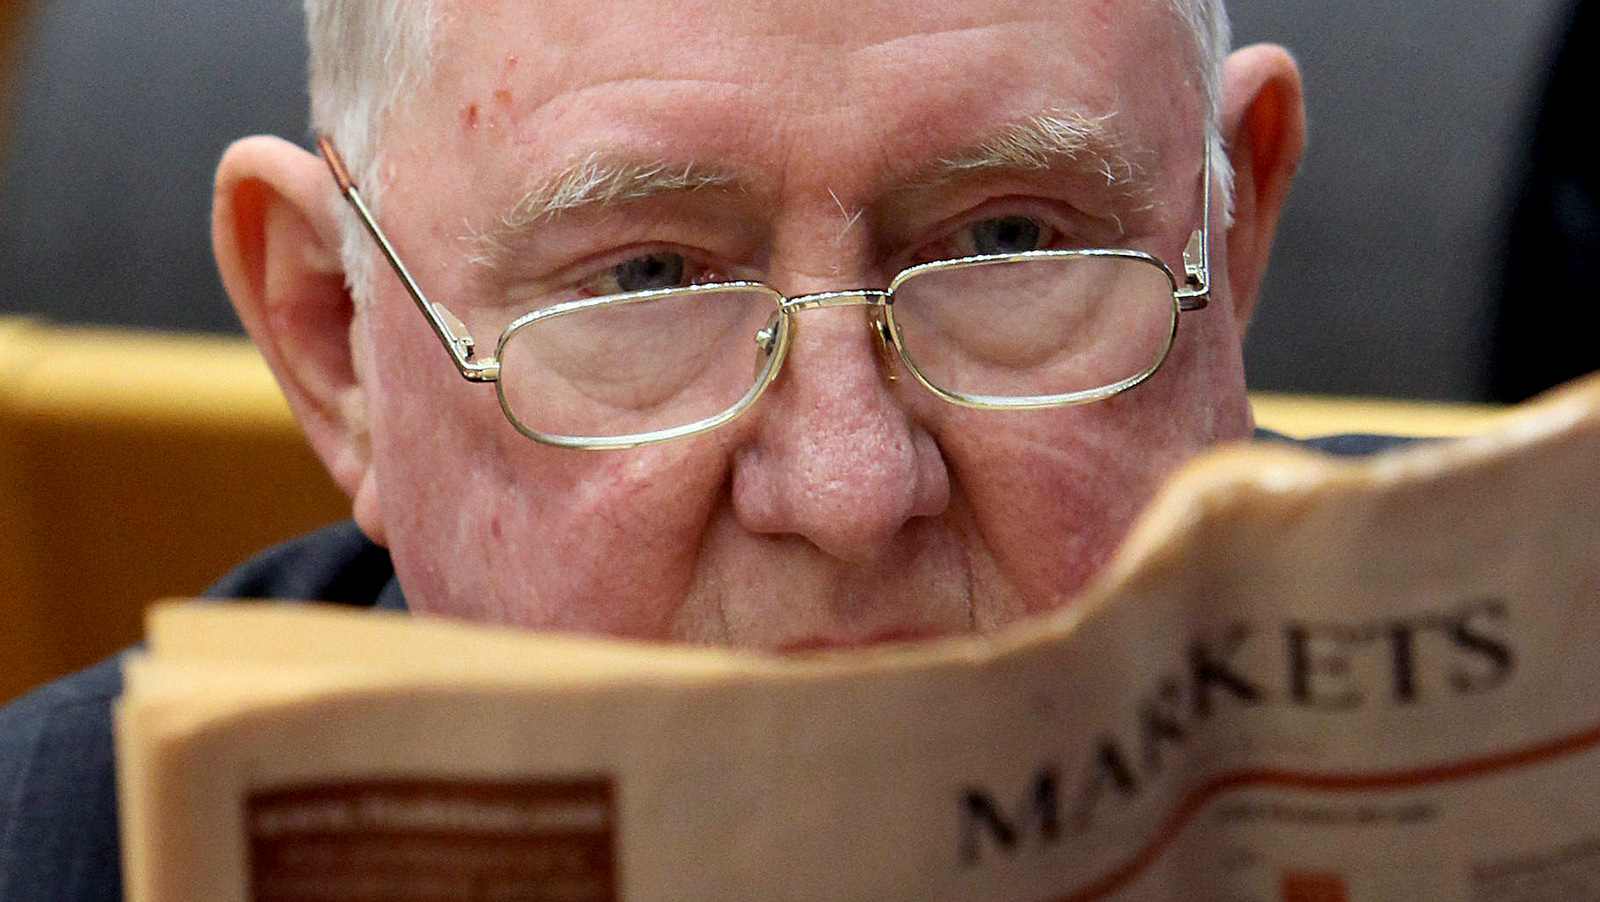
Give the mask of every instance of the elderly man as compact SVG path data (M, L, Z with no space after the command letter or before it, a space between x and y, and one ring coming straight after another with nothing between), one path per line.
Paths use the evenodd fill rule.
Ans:
M1204 446L1250 433L1239 347L1303 135L1298 73L1282 50L1255 46L1227 56L1225 14L1213 0L883 0L778 4L725 0L427 2L308 0L313 109L322 157L272 137L239 141L219 165L214 240L226 286L316 450L353 500L356 524L269 554L223 585L222 594L315 596L544 629L784 650L859 645L986 629L1062 605L1109 556L1161 479ZM0 897L101 899L117 892L105 703L118 687L113 664L37 694L0 720Z

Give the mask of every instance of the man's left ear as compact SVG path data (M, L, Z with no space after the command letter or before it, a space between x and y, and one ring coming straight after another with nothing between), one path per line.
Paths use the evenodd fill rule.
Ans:
M320 158L276 137L253 137L237 142L226 151L216 174L213 219L213 242L222 280L242 322L276 378L297 421L336 482L352 499L356 520L375 542L385 541L378 519L368 417L355 325L358 314L347 287L339 252L340 233L331 178Z
M1225 64L1221 105L1221 131L1234 171L1234 218L1227 238L1227 262L1235 318L1242 333L1248 323L1267 263L1278 219L1304 147L1305 121L1299 69L1285 49L1270 45L1253 45L1232 53Z

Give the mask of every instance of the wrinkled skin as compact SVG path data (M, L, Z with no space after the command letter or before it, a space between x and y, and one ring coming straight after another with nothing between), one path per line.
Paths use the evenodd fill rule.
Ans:
M1213 205L1213 305L1184 316L1171 357L1150 381L1105 403L1048 411L989 413L946 405L906 378L888 381L859 307L802 312L783 374L749 413L717 432L633 451L580 452L543 446L519 436L503 418L491 387L465 383L386 268L370 308L334 298L334 194L314 157L258 138L234 147L218 176L218 248L231 293L333 475L352 493L360 526L389 549L414 610L534 628L783 649L862 644L992 628L1064 604L1109 557L1163 477L1203 447L1250 431L1239 346L1281 194L1298 151L1298 84L1286 55L1259 50L1245 75L1232 63L1223 125L1240 171L1239 221L1230 232L1220 197ZM753 272L787 294L883 285L906 263L940 254L965 225L991 215L1070 209L1092 223L1121 220L1123 232L1062 240L1146 249L1180 272L1183 243L1201 220L1201 96L1187 39L1163 2L1094 0L960 4L922 0L804 2L505 2L444 3L437 70L386 131L380 217L423 287L465 319L487 351L511 315L503 299L523 282L667 248L721 271ZM1108 114L1154 204L1127 211L1088 173L1006 173L930 185L918 176L1006 126L1050 109ZM468 237L492 232L520 196L567 165L601 150L674 166L709 165L738 174L741 187L656 197L561 215L506 238L519 252L493 268L471 261Z

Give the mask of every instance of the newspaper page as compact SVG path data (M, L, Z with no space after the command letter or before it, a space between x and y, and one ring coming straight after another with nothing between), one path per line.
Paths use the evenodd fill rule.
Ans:
M1184 900L1537 902L1600 899L1600 420L1600 381L1587 381L1511 416L1491 435L1411 448L1351 464L1273 446L1226 449L1187 468L1153 505L1102 579L1060 614L991 636L902 648L789 658L550 637L311 608L188 605L163 609L152 622L150 655L130 662L117 721L127 887L133 902L368 900Z

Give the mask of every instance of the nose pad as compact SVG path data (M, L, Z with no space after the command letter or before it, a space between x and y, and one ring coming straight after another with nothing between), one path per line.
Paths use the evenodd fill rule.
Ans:
M887 381L893 382L897 380L895 365L895 354L891 349L893 338L886 314L880 307L872 312L872 329L880 363Z
M759 352L755 360L753 378L758 380L769 365L771 358L779 346L779 337L780 321L784 314L780 310L774 312L764 327L755 334L754 339Z

